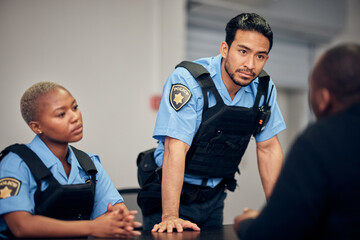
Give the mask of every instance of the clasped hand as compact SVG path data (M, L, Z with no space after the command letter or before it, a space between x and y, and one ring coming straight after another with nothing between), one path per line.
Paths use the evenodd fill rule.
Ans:
M129 211L124 205L116 208L109 203L106 213L100 216L94 220L93 229L92 228L93 234L91 235L98 237L107 237L126 238L138 236L141 234L139 231L135 231L134 228L141 227L141 223L134 221L134 218L138 211Z

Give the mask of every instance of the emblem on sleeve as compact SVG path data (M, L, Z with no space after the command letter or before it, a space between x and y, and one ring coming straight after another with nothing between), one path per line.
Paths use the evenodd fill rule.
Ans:
M185 86L181 84L176 84L172 85L170 93L170 103L173 108L177 111L181 109L190 99L192 95L189 89Z
M16 196L18 194L21 184L22 183L18 180L14 178L3 178L1 179L0 180L0 199L4 199L12 196Z

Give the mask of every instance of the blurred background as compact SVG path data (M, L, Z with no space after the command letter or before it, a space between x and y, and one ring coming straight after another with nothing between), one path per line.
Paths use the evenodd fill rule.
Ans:
M0 149L14 143L29 143L34 135L22 119L19 108L20 97L27 88L38 81L55 81L67 88L78 101L84 120L84 138L74 145L85 151L98 154L117 188L127 188L138 187L136 172L137 153L157 145L152 135L157 113L157 104L162 92L162 86L176 64L185 59L190 60L218 55L221 42L225 39L225 25L234 16L243 12L256 12L267 19L274 32L274 45L264 69L270 74L278 89L278 101L288 128L279 135L285 156L294 139L314 118L307 105L308 76L314 62L324 49L342 42L360 42L360 1L354 0L149 0L0 0ZM233 193L229 193L226 202L224 224L232 223L234 216L241 212L243 207L259 209L264 205L265 199L257 168L254 139L252 140L241 164L241 175L237 177L239 188Z

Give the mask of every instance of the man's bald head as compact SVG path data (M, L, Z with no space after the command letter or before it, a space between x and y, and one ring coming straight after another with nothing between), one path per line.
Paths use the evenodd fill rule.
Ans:
M343 110L355 103L360 102L360 45L356 44L344 44L332 48L325 52L319 59L316 64L310 77L310 83L311 87L310 96L310 102L313 108L315 114L319 117Z

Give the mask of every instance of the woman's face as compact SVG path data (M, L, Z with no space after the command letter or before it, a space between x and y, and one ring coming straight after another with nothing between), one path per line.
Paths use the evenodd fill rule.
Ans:
M73 97L67 90L61 88L57 88L39 97L37 101L38 108L37 115L37 121L35 121L37 125L37 132L35 131L46 144L51 143L66 144L70 142L76 142L82 139L83 135L83 125L82 116L76 101Z

